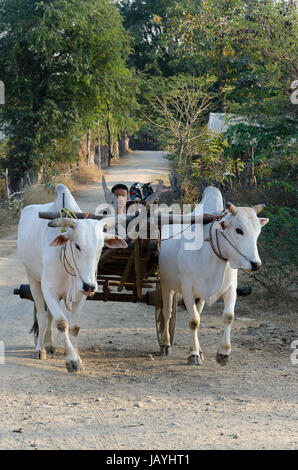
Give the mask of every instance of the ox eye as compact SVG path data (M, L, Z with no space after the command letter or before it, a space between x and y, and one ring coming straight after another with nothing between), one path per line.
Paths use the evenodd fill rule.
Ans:
M239 228L236 228L236 232L239 234L243 235L243 231Z
M81 251L81 249L79 245L75 243L75 247L80 251Z

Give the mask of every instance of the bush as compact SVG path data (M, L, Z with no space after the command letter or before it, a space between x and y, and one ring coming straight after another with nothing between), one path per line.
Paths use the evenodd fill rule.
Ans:
M250 206L263 203L269 207L270 205L277 206L282 206L291 208L295 208L297 205L297 194L298 192L296 188L287 182L279 181L273 181L271 182L267 182L260 185L247 186L239 185L235 185L233 189L225 188L222 191L226 201L232 201L235 205L242 206Z
M297 254L298 234L298 210L286 207L270 206L264 210L264 216L269 218L270 222L262 229L262 233L259 240L259 250L262 263L262 269L256 274L253 277L271 292L278 292L282 290L290 290L296 286L297 288L297 278L298 258Z
M190 181L186 179L184 179L181 185L182 194L179 202L182 204L191 204L193 208L199 203L200 198L200 194L198 188Z
M11 226L14 222L12 215L9 213L8 209L4 208L5 207L0 207L0 236L3 236L7 233Z

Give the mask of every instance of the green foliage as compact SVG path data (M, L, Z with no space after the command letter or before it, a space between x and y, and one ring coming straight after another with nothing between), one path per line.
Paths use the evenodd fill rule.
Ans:
M182 199L193 202L197 199L197 191L210 183L220 185L226 197L240 205L250 205L264 202L269 205L268 214L271 222L265 226L260 238L263 269L257 274L270 290L290 284L295 276L297 265L295 250L297 243L296 183L297 169L297 106L290 101L291 90L290 85L297 77L297 12L295 2L288 0L275 1L213 0L181 0L177 1L121 0L121 11L125 18L125 24L134 38L135 51L130 60L138 70L143 72L141 90L142 107L147 118L146 131L159 140L164 149L168 150L171 167L182 190ZM215 135L207 133L206 126L210 111L228 113L239 119L238 123L230 127L224 135ZM200 109L203 100L207 100L206 109L197 115L195 110ZM202 84L199 96L197 83ZM291 279L287 284L287 277L291 275Z
M113 93L118 93L114 86L118 78L130 78L124 62L130 51L129 38L123 27L121 17L115 5L108 0L88 0L81 2L74 0L0 0L0 22L3 33L0 38L0 63L1 77L6 87L6 102L0 115L2 127L9 139L9 158L8 165L13 176L18 177L30 170L37 170L43 164L56 158L58 148L69 142L71 148L75 144L74 139L82 136L108 100L113 101ZM73 150L69 148L65 155L60 151L60 159L69 159L69 154L73 155Z
M288 289L297 288L298 257L297 253L298 235L298 211L287 207L271 206L264 210L264 215L271 220L264 228L260 237L259 246L260 256L262 260L262 268L254 277L266 287L269 291L274 292L287 291Z
M212 134L206 129L204 129L200 136L197 146L197 154L192 159L192 175L202 181L205 185L217 183L222 183L228 180L229 177L234 175L234 161L228 158L224 158L223 154L224 150L228 145L228 143L223 134Z
M250 125L241 124L230 129L227 137L230 145L225 148L224 156L237 162L237 180L242 166L247 174L254 164L255 173L252 178L244 178L244 181L252 181L275 172L285 159L297 157L298 126L297 115L297 106L290 101L290 84L297 76L297 46L297 12L295 2L284 0L277 2L269 0L259 2L239 0L188 0L155 2L151 0L137 0L132 2L122 1L121 11L125 17L125 24L134 36L136 52L133 58L135 66L149 75L158 75L159 80L176 77L182 73L197 78L211 76L215 78L212 93L217 93L213 100L213 111L231 113L250 123ZM253 146L254 162L250 158Z
M169 151L169 158L172 169L179 175L180 179L190 178L194 181L199 178L202 182L207 183L217 182L221 183L233 174L234 161L229 158L224 158L223 152L228 143L226 139L221 135L210 133L206 127L209 111L213 109L214 103L217 97L217 93L213 91L216 78L212 76L201 77L197 78L182 74L163 80L150 79L147 83L147 99L146 118L153 128L158 129L159 139L165 149Z
M173 69L170 62L170 57L167 50L167 44L163 36L163 24L159 21L166 18L168 8L173 4L173 0L133 0L120 0L118 3L119 9L124 18L124 26L130 32L134 39L134 51L130 58L130 64L139 71L148 73L150 76L161 75L168 76L173 75Z

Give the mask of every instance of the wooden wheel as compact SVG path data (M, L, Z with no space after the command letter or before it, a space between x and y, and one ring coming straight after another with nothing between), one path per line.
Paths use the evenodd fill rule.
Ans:
M161 338L164 327L163 309L162 302L162 294L160 285L156 283L156 295L155 316L157 336L158 342L161 349L162 350ZM177 300L177 295L178 294L174 293L173 298L172 310L172 314L170 320L169 328L170 338L170 343L173 347L176 322Z

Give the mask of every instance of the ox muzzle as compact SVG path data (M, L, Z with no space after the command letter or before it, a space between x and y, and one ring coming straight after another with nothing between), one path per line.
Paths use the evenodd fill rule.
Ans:
M251 262L251 271L255 271L253 272L260 270L261 266L262 263L260 262L255 262L251 261L250 264Z
M81 292L85 295L90 296L94 295L96 288L96 286L83 282L83 290Z

